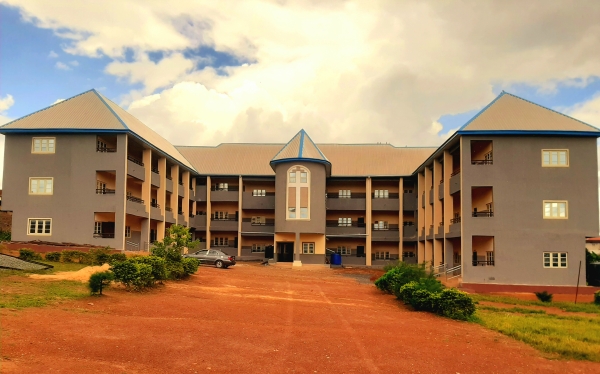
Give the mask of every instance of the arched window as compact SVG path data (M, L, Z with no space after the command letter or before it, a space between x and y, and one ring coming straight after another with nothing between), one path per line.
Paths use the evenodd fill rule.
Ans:
M287 214L286 218L289 220L306 220L310 219L310 192L309 188L310 182L310 172L305 168L301 166L293 166L288 170L287 177Z

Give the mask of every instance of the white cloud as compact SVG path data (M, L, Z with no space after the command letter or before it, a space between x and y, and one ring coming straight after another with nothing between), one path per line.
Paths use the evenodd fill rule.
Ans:
M5 98L0 98L0 114L8 110L13 104L14 106L14 100L12 95L8 94L7 94Z
M51 50L48 56L48 58L58 58L59 56L56 52L52 51Z
M582 103L577 104L571 107L566 109L564 112L569 115L593 126L600 128L600 93L593 97L593 98Z
M56 101L51 104L52 105L59 103L65 100L66 99L57 99Z
M8 94L5 98L0 98L0 126L10 122L12 119L3 114L14 104L14 100L12 96ZM5 136L0 134L0 150L2 150L0 153L0 190L2 187L3 176L4 158L4 152Z
M62 70L71 70L71 69L68 65L64 63L59 61L55 65L56 68Z
M51 29L66 41L65 51L74 55L97 56L105 55L113 59L106 68L106 73L142 86L120 99L136 116L177 144L212 144L224 141L287 141L300 127L305 128L317 142L388 142L399 145L436 145L448 137L436 122L442 115L461 113L483 106L493 99L492 85L507 87L516 83L533 84L540 92L552 94L560 83L582 87L589 83L591 77L600 75L600 9L594 0L566 4L558 1L449 2L427 1L316 2L311 0L285 1L204 1L150 2L139 0L124 0L109 8L102 3L23 0L0 0L20 8L23 16L40 27ZM189 57L184 50L204 46L233 55L245 64L216 71L211 67L193 71L200 57ZM162 51L166 57L157 64L148 59L148 51ZM125 59L126 49L133 51L133 59Z
M79 66L79 62L75 60L72 61L71 62L70 60L69 65L74 66L74 67Z

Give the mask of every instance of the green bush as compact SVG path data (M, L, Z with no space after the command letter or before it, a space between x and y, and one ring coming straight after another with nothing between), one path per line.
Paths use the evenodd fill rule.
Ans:
M109 264L112 264L116 262L122 262L127 260L127 256L123 253L115 253L110 255Z
M129 289L142 290L142 289L153 285L154 279L152 276L152 266L142 263L140 263L133 259L129 259L125 261L113 263L110 269L114 274L115 280L125 285L125 287Z
M415 304L427 305L415 299L417 291L427 291L431 295L437 294L443 290L444 286L437 280L433 278L423 278L416 281L412 281L404 285L395 291L395 295L401 300L419 310L428 310L433 311L433 305L428 309L424 309L420 306L415 306ZM420 293L421 298L426 294Z
M107 287L111 282L114 278L114 273L110 271L106 271L102 272L97 272L91 275L87 285L90 289L92 294L98 294L102 295L103 287Z
M184 279L187 275L185 271L184 266L182 261L178 262L171 261L167 261L166 263L168 278L169 279L177 280Z
M600 291L598 291L594 293L594 303L598 305L600 305Z
M424 263L417 265L400 262L398 265L389 270L385 274L375 281L376 288L389 293L395 293L404 285L412 281L417 281L423 278L430 278L434 277L426 272Z
M91 262L91 257L88 253L76 250L63 250L61 254L62 261L67 263L76 262L84 264L90 264Z
M194 274L198 271L199 265L200 264L198 259L192 258L183 258L182 262L183 264L185 274L189 276L190 275Z
M90 249L89 253L90 259L91 264L96 265L102 265L106 263L109 263L111 258L110 247L106 247L102 248L96 248Z
M544 292L535 292L536 297L541 301L544 302L551 302L553 297L553 294L548 293L547 291L542 291Z
M24 249L19 249L19 258L23 260L28 261L42 260L42 258L40 254L33 251L33 250L22 248Z
M168 278L167 266L166 261L162 258L155 256L152 255L148 256L144 256L132 257L130 260L137 263L143 264L150 265L152 269L152 276L154 281L162 282Z
M476 309L475 303L471 297L467 294L454 288L445 289L436 294L437 298L435 301L435 312L446 317L459 320L467 320L475 313Z
M138 263L136 264L137 270L137 275L133 283L134 288L139 291L145 288L150 287L154 285L154 279L152 275L152 266L147 264Z
M9 241L11 241L11 232L9 231L0 231L0 242Z
M48 252L45 254L45 258L47 261L56 262L60 262L61 257L61 253L59 252Z

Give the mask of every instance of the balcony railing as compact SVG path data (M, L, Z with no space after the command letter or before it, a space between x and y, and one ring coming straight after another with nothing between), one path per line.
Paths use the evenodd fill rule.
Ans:
M144 163L129 155L128 154L127 159L130 161L141 166L144 166Z
M474 165L491 165L493 164L493 160L491 159L488 160L486 159L482 160L471 160L471 164Z
M326 193L326 198L335 199L339 198L341 199L345 198L346 199L365 199L366 197L366 193L352 193L349 195L341 195L338 193Z
M193 214L189 214L189 218L193 218L196 216Z
M141 204L144 204L144 200L134 196L128 195L127 198L128 201L130 201Z
M353 222L348 222L340 223L339 221L335 220L327 220L326 223L326 227L366 227L365 223Z
M178 183L179 185L183 186L183 182L182 181L178 181Z
M265 219L265 221L264 222L256 221L253 222L251 218L244 218L243 217L242 222L249 223L251 223L251 226L274 226L275 224L275 219L269 218Z
M180 215L184 215L184 212L182 210L178 210L178 214Z
M221 188L213 186L211 187L211 191L231 191L235 192L239 191L239 187L237 186L230 186L226 188Z
M115 236L115 234L113 233L95 233L93 234L94 238L114 238Z
M451 174L451 177L459 174L460 172L460 168L457 168L459 169L455 169Z
M457 218L452 218L450 221L451 225L452 224L460 223L461 221L461 217L455 217Z
M151 171L156 174L160 174L159 171L159 169L154 167L153 168L152 166Z
M371 194L371 195L373 199L398 199L399 197L399 193L389 193L388 196L381 196L381 195L376 197L374 193Z
M472 216L475 217L493 217L493 211L474 211L473 213L472 211Z
M172 180L172 178L169 174L168 176L167 174L166 179L171 180Z
M165 211L167 211L172 212L172 208L170 207L165 207Z
M151 201L151 206L156 208L160 208L160 206L157 202L153 201L152 203Z
M115 194L115 190L113 189L109 189L103 188L101 189L96 189L96 194Z
M399 231L399 229L398 225L390 225L386 227L381 227L375 226L373 227L373 231Z
M197 210L196 215L204 215L204 216L208 214L206 212L198 211Z
M111 153L117 152L117 148L99 147L98 146L96 152Z
M494 266L495 261L493 260L473 260L472 263L473 266Z
M239 220L235 217L219 218L215 217L211 217L211 221L237 221Z

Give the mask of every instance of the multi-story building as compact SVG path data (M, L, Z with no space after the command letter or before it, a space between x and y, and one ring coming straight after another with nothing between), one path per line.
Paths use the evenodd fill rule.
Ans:
M147 249L152 241L161 240L170 224L189 226L203 248L217 248L243 259L273 257L274 261L324 265L328 253L338 252L346 265L373 266L399 259L410 263L427 263L437 269L461 272L464 283L571 285L576 282L579 261L585 261L585 238L598 235L597 129L579 121L509 94L503 93L438 148L395 147L388 144L315 144L303 129L286 144L222 144L216 147L174 146L110 100L91 90L0 127L0 133L5 134L4 209L13 211L13 241L38 240L112 246L119 249Z

